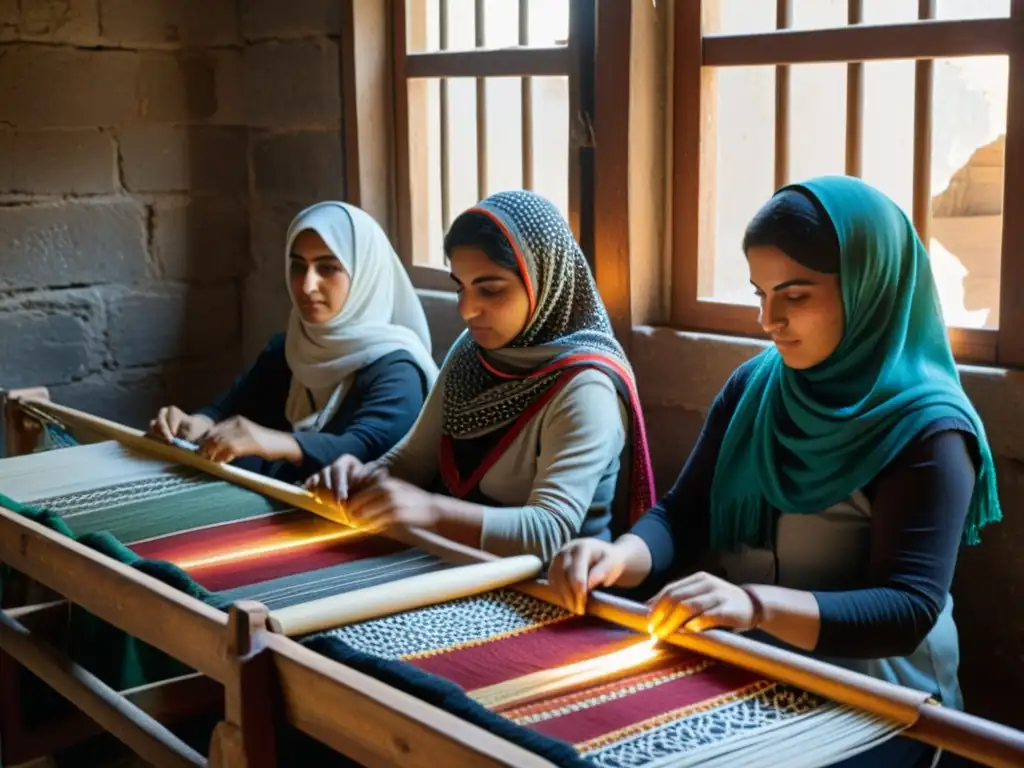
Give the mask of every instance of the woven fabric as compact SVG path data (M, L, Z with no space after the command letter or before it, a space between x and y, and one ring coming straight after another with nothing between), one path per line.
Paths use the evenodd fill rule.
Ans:
M860 736L809 758L794 754L786 765L824 765L848 751L856 751L895 731L872 717L844 709L818 697L702 656L676 649L634 669L610 670L608 675L550 695L543 694L521 706L499 707L501 718L572 747L591 764L608 768L645 768L684 764L777 765L772 755L762 751L788 739L805 747L819 735L853 732ZM644 639L636 633L591 617L578 617L548 603L505 589L337 629L306 641L333 642L388 663L406 666L456 685L470 699L488 687L526 679L532 675L623 651Z

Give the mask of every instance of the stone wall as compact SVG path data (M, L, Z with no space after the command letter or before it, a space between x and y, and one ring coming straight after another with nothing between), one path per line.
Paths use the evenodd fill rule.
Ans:
M282 328L288 305L284 284L283 237L288 221L304 203L344 194L338 59L339 3L328 0L202 0L0 0L0 387L46 385L61 402L141 425L161 402L195 406L223 386L273 329Z

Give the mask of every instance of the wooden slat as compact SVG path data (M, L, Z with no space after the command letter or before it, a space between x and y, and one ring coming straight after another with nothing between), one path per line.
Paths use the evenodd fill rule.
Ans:
M185 664L221 682L231 673L223 630L227 622L226 615L149 576L118 562L0 506L0 561L40 582L109 623L171 655Z
M913 193L912 218L919 237L926 248L930 248L931 187L934 63L930 58L916 61L915 68L914 130L913 161ZM933 19L936 11L935 0L918 0L918 17L923 21Z
M409 83L407 76L408 55L406 42L408 33L407 3L403 0L391 0L392 57L391 62L393 101L393 124L397 213L398 253L404 265L410 271L416 261L414 236L418 226L426 226L425 207L416 192L425 189L426 170L425 165L426 157L418 141L416 151L410 147L410 97L416 97L416 109L422 109L426 102L426 83ZM423 12L422 4L416 3L413 8ZM412 189L413 179L416 180L417 190ZM420 26L426 22L420 19Z
M571 74L571 59L568 46L550 47L466 50L462 51L442 51L426 53L408 53L405 74L409 78L463 77L467 78L486 77L554 76Z
M488 184L488 145L487 141L488 131L487 94L485 77L479 75L475 80L476 94L476 138L477 160L477 197L481 200L487 196ZM474 24L475 44L478 51L485 47L485 16L486 8L484 0L475 0Z
M674 40L673 124L674 140L672 175L672 213L673 267L671 275L671 324L677 328L689 327L696 318L692 314L698 294L698 281L702 203L702 129L703 91L714 76L713 70L701 68L702 2L676 4L674 11Z
M532 78L528 76L521 78L521 144L522 166L522 187L527 190L533 190L534 184L533 153L533 132L534 128L533 119ZM529 17L530 0L519 0L518 14L519 18L518 42L521 47L528 47Z
M914 22L899 25L847 27L737 35L708 35L703 40L703 65L716 67L930 58L1007 54L1013 49L1013 33L1007 18Z
M1009 67L1006 145L1005 151L1000 282L1000 311L998 339L998 362L1003 365L1017 367L1024 366L1024 334L1020 333L1024 325L1024 217L1020 211L1024 196L1024 0L1012 0L1011 13L1016 47L1010 56Z
M846 131L845 146L845 171L847 175L858 177L862 176L863 156L864 68L863 62L850 62L847 67ZM861 24L863 18L863 0L848 0L848 24L853 25Z
M790 69L786 64L775 67L775 117L774 140L774 185L776 189L783 187L790 179L790 133L789 128L790 106ZM784 30L792 27L792 6L790 0L776 0L776 30Z
M631 48L631 7L620 0L597 0L597 38L595 70L595 127L594 246L593 266L597 285L620 343L627 347L632 330L629 246L629 121Z
M449 103L450 97L448 78L441 78L439 84L439 127L440 149L440 195L441 225L445 232L452 222L450 206L451 164L453 157L451 152ZM439 48L445 52L448 48L448 0L438 0Z
M551 765L547 761L451 714L355 670L321 656L284 637L270 635L266 647L272 652L281 691L285 716L291 725L366 766L402 765L407 768L437 768L441 766L502 766L528 768Z
M393 124L389 58L390 44L390 25L387 3L377 0L349 0L340 5L342 42L339 46L341 73L342 118L345 165L345 188L347 201L364 209L379 222L385 231L394 232L396 225L394 220L392 182Z
M596 3L592 0L569 0L569 46L573 69L568 77L569 97L569 166L568 217L570 227L589 263L593 269L594 239L594 164L595 144L593 135L596 93L595 77L596 51Z
M223 704L223 688L216 682L200 674L193 674L119 692L125 701L161 723L172 723L193 716L218 712ZM19 702L15 698L15 703L3 713L4 729L0 734L5 764L13 765L37 759L71 747L102 732L101 726L80 712L24 730L19 722L19 730L10 731L9 720L18 715ZM16 697L20 690L16 686L12 692ZM4 662L10 664L15 663L6 656Z
M182 768L186 766L206 766L206 760L154 719L135 707L86 669L74 663L50 645L37 639L23 626L0 610L0 646L25 667L152 765L171 768Z

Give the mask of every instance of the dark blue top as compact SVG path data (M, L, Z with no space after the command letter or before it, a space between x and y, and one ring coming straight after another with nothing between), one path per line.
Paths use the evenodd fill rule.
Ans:
M820 634L815 653L846 658L883 658L910 654L925 638L946 602L975 479L976 445L970 423L956 419L947 419L930 425L903 449L863 492L871 503L871 550L866 582L844 591L814 591L820 612ZM693 570L697 560L709 547L711 485L722 440L753 368L750 360L735 371L713 402L699 439L671 489L630 531L644 540L652 555L652 572L638 591L651 592Z
M358 371L337 412L320 432L294 432L284 413L293 375L285 358L285 334L281 333L272 337L251 368L238 378L224 396L195 412L207 416L216 422L238 415L268 428L293 434L303 453L303 461L299 466L283 460L271 462L252 456L236 459L234 465L288 482L303 481L344 454L351 454L363 462L373 461L391 449L410 430L422 407L429 388L426 378L409 353L397 351L384 356Z

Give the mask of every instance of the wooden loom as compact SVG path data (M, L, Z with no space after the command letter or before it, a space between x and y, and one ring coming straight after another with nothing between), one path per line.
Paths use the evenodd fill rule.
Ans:
M0 627L0 647L156 766L206 763L158 721L214 705L223 688L224 716L212 735L210 765L272 765L274 721L281 719L337 751L368 765L466 764L526 766L548 764L533 753L360 672L316 654L273 629L272 612L252 602L234 604L226 614L12 512L0 508L0 560L59 593L64 598L183 662L199 673L134 690L114 693L36 638L26 627L43 629L67 607L62 601L5 612ZM669 642L899 723L905 734L991 766L1024 765L1024 733L935 705L927 696L718 630L697 634L676 633ZM335 520L339 513L306 492L228 467L212 464L187 451L149 441L134 430L35 397L8 402L8 439L21 440L24 415L55 419L69 427L195 467ZM398 535L459 565L507 564L496 557L413 530ZM646 633L646 616L643 607L596 592L587 604L588 614ZM556 605L559 601L529 566L513 588ZM421 593L410 602L388 606L383 613L451 597ZM479 592L517 578L508 575L475 583ZM3 719L10 732L12 698L5 701ZM38 734L52 748L55 731ZM185 704L171 704L172 694L185 696Z

